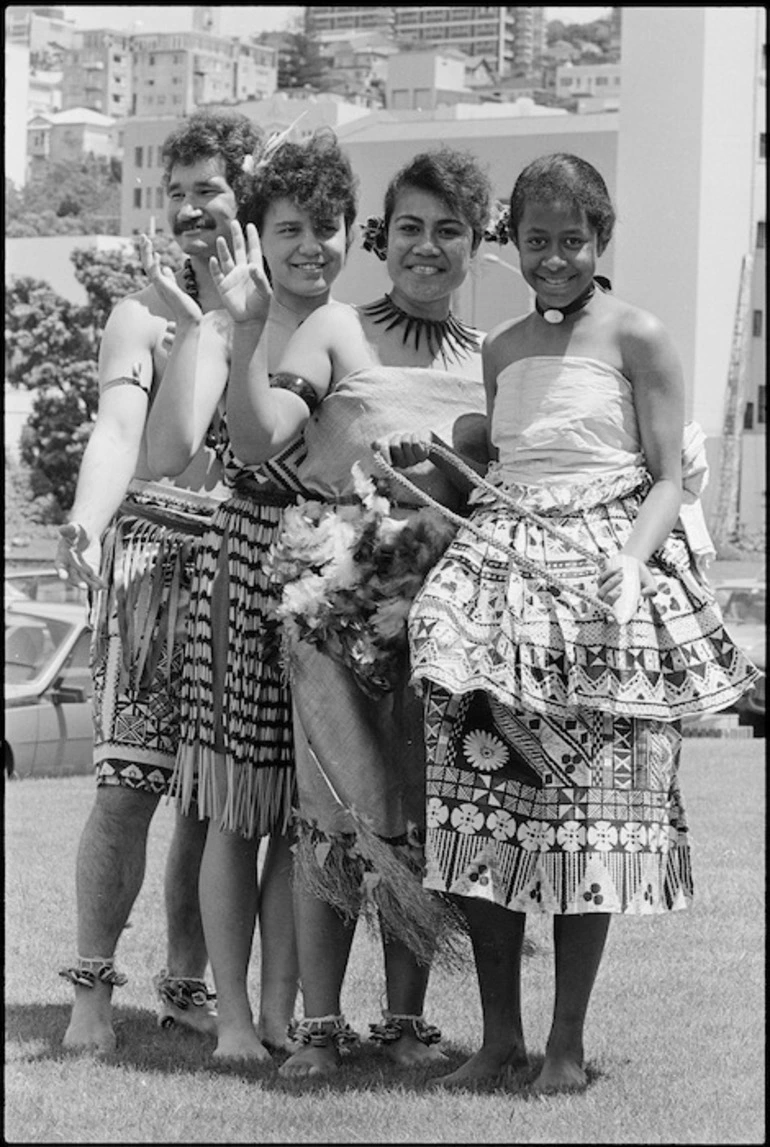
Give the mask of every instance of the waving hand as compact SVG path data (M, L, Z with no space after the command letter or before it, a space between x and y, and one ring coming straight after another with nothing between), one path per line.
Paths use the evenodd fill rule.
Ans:
M221 236L217 240L217 255L210 259L210 271L224 306L235 323L264 322L268 315L272 293L263 265L261 247L256 227L249 222L246 226L246 238L238 221L232 221L231 226L232 255L225 240Z

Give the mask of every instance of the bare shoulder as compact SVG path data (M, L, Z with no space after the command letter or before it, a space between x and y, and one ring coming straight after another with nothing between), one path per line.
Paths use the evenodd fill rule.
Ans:
M615 324L624 373L633 380L652 371L680 369L678 355L671 336L664 324L657 316L647 310L615 299Z
M516 317L500 324L491 330L484 340L482 351L485 363L499 370L516 358L522 357L526 343L526 337L531 318L526 315Z

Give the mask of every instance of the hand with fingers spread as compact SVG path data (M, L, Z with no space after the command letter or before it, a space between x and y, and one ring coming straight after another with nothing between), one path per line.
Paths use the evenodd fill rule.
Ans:
M71 581L80 588L97 589L104 588L105 584L99 573L101 558L101 543L99 537L91 538L83 526L73 522L60 527L55 563L58 575L62 580Z
M139 238L140 259L143 269L163 300L173 313L176 323L199 323L203 316L200 306L178 283L173 272L169 267L162 265L158 254L154 251L152 242L148 236L142 234ZM170 350L173 340L173 332L170 341L168 327L164 340L164 349ZM165 345L168 340L170 345Z
M266 322L272 297L272 291L264 269L261 246L256 227L251 223L246 224L246 236L237 220L230 224L231 232L232 253L223 237L217 237L217 256L210 259L210 271L224 306L236 324Z

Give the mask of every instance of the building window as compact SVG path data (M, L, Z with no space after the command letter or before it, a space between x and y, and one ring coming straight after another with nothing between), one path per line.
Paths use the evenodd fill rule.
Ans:
M745 408L743 430L752 430L754 425L754 402L747 402Z
M763 325L763 312L760 310L754 310L753 314L752 333L754 337L762 337Z
M152 208L152 188L145 188L145 204L146 208Z
M151 168L153 164L153 150L152 146L147 146L147 164L148 168Z
M141 188L135 188L133 192L133 204L134 208L141 208Z
M766 424L766 385L760 385L757 389L757 424L762 425Z
M156 208L162 208L164 205L164 193L162 187L157 187L155 195L155 204Z
M762 220L757 222L756 241L756 247L759 249L764 249L766 244L766 222Z
M134 163L135 167L140 168L143 166L143 147L135 147L134 154Z
M766 133L760 133L759 140L759 159L766 159Z

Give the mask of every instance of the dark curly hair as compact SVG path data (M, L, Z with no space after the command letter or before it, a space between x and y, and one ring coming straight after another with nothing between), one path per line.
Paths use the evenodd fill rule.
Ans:
M250 221L261 231L267 210L274 200L285 198L309 215L313 225L343 216L348 235L355 221L357 212L358 182L349 160L340 147L332 129L319 129L304 142L282 142L271 156L256 165L246 194L239 209L239 221L244 225Z
M167 189L172 168L177 164L189 166L203 158L221 156L225 163L225 179L232 189L239 205L248 190L249 176L242 170L245 157L252 155L258 160L264 146L264 136L260 128L245 115L233 112L211 112L201 111L188 116L166 139L161 150L164 168L163 185Z
M489 218L492 190L489 178L471 153L443 147L436 150L419 154L402 167L391 180L386 190L384 202L384 221L387 232L398 195L406 188L429 192L442 200L472 227L474 251L479 245Z
M510 200L509 233L512 241L518 248L518 229L528 201L536 201L541 204L562 206L583 212L588 222L597 234L599 253L603 252L612 238L616 215L604 179L592 165L580 157L567 153L555 153L535 159L523 170L516 181Z

